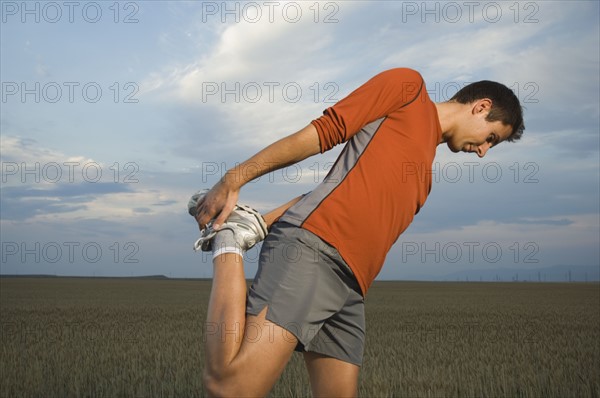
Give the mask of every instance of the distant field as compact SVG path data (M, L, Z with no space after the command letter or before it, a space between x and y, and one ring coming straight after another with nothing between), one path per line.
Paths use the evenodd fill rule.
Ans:
M367 343L359 395L366 397L516 397L598 397L600 393L600 284L376 282L367 298ZM84 396L105 397L204 396L201 384L203 325L210 286L208 281L122 279L4 278L0 281L0 397L55 397ZM293 359L270 396L309 396L308 378L299 354Z

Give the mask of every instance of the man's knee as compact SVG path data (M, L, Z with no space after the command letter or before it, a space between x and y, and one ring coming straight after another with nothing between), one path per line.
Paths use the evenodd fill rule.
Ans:
M206 392L209 397L223 397L232 396L232 391L228 387L227 383L224 382L223 379L218 377L212 372L207 368L205 368L202 375L203 381L203 386Z
M216 391L217 393L217 384L215 379L214 378L207 369L204 369L203 372L202 377L203 387L207 394L207 395L212 397L217 396Z
M203 386L208 396L213 397L237 397L248 394L253 395L261 395L259 394L252 394L253 387L257 387L249 384L245 377L245 374L240 371L242 369L229 366L221 368L212 366L210 364L206 364L202 374Z

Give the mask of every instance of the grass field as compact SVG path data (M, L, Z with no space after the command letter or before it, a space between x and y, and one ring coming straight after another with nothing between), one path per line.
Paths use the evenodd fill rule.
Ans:
M600 393L600 288L599 284L376 282L367 298L367 341L359 395L366 397L516 397L598 397ZM0 283L0 397L66 397L70 396L113 397L203 396L201 381L203 331L210 282L192 280L27 278L1 278ZM309 396L308 378L300 355L296 354L270 396Z

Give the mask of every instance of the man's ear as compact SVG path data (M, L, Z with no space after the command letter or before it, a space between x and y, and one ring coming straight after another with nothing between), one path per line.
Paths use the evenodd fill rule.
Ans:
M477 100L473 103L472 112L473 114L477 114L483 112L487 113L491 110L492 104L492 103L491 99L485 98Z

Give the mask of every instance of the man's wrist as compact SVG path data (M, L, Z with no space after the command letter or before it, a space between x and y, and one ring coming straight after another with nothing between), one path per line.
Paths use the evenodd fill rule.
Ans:
M223 185L229 190L235 190L239 191L243 185L247 182L244 178L244 174L238 166L234 168L227 171L220 181L222 185Z

